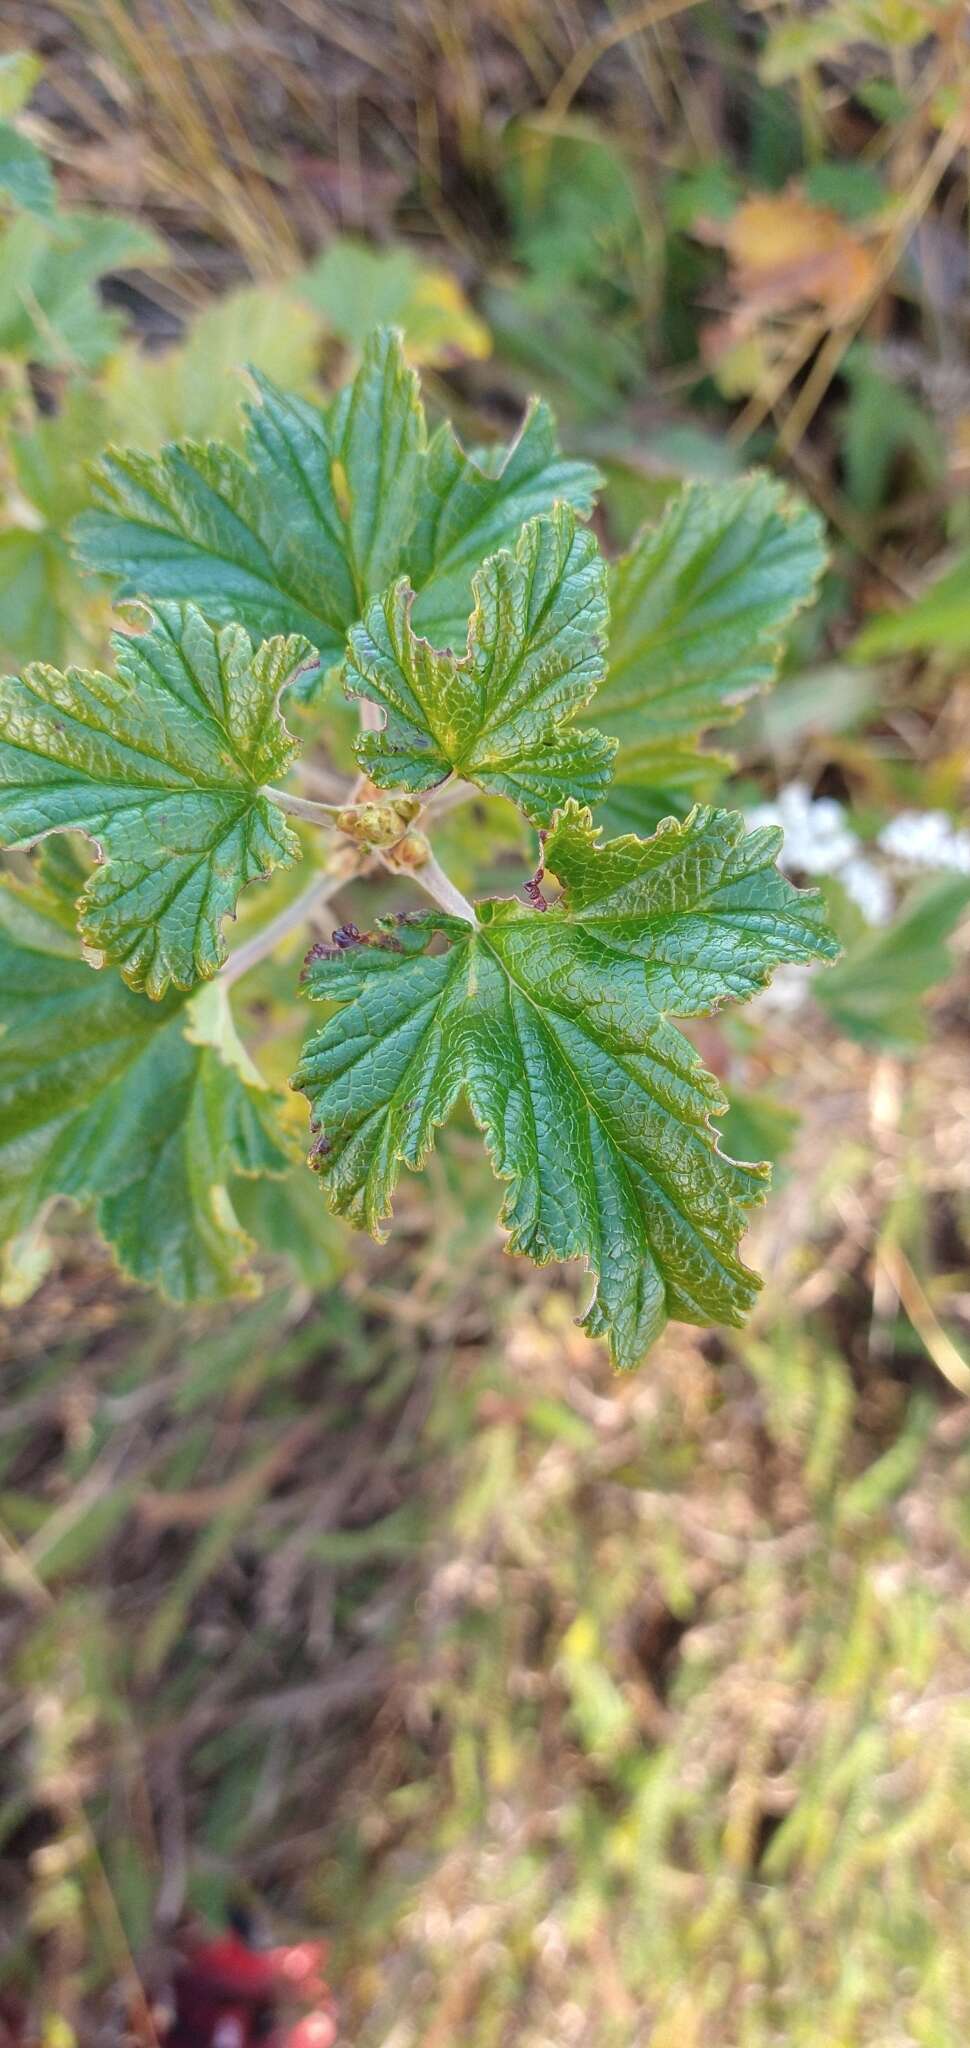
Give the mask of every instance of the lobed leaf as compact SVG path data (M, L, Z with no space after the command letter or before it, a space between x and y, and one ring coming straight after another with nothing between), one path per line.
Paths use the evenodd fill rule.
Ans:
M415 375L386 339L368 351L355 382L324 413L303 399L283 395L264 376L256 375L261 403L250 409L245 455L217 441L172 443L158 455L109 451L96 472L96 501L103 509L83 515L77 526L83 559L113 576L124 594L193 601L214 621L238 622L257 635L305 633L327 664L339 658L347 627L359 614L366 595L387 583L395 571L401 528L410 523L425 432Z
M129 985L158 999L172 983L183 989L214 974L226 956L221 927L244 885L299 857L299 842L260 785L287 769L295 747L276 709L281 689L314 654L308 642L297 637L273 640L256 649L238 625L214 631L193 607L161 606L144 636L116 635L117 676L37 665L0 683L0 839L10 847L26 847L52 831L81 830L97 842L102 860L80 898L80 929L85 943L119 965Z
M97 366L109 352L121 329L121 318L102 304L96 290L97 280L113 271L163 262L164 247L148 229L111 214L57 213L49 219L21 212L0 233L0 357L8 355L62 369Z
M400 329L408 359L414 364L443 364L487 357L491 346L488 330L472 309L452 272L423 264L409 245L400 243L380 248L348 236L337 236L309 267L292 278L290 289L298 303L302 299L323 315L328 329L356 352L364 348L375 326L386 325Z
M420 595L415 622L442 642L465 633L472 574L487 552L514 539L524 521L562 497L587 512L596 480L593 469L559 457L547 409L535 406L511 449L480 458L464 453L447 426L428 439L418 384L394 332L379 329L368 342L355 381L324 409L278 391L266 378L257 378L261 402L248 410L249 428L244 455L218 442L169 444L159 455L110 450L96 472L94 508L75 527L82 560L114 580L124 594L195 601L215 621L239 621L256 635L297 632L309 637L326 669L342 657L347 631L396 576L406 572Z
M588 811L567 803L545 841L544 862L562 885L561 900L544 910L516 902L484 903L474 926L435 913L383 926L361 943L316 950L307 964L308 993L341 1008L308 1043L293 1083L309 1095L317 1139L311 1158L334 1209L379 1235L403 1164L418 1169L461 1092L466 1095L498 1176L511 1182L502 1211L511 1250L544 1262L583 1256L596 1279L584 1327L608 1337L618 1365L634 1365L672 1316L696 1323L742 1321L759 1283L737 1256L748 1208L763 1197L768 1168L737 1163L721 1153L709 1118L726 1110L720 1086L667 1015L704 1015L728 997L743 999L765 983L775 964L835 955L817 892L797 892L772 864L781 836L773 830L747 834L737 814L697 809L682 825L670 820L647 842L626 836L599 848Z
M67 386L56 414L32 417L25 428L7 428L3 448L12 474L11 502L21 500L20 524L6 526L0 534L0 670L35 660L59 663L92 632L103 606L92 607L63 535L64 522L86 501L85 463L105 444L105 408L89 384L78 381Z
M689 483L675 496L657 526L645 529L612 570L610 589L611 625L607 674L595 701L595 721L618 740L617 781L671 789L695 785L710 761L698 748L705 727L730 723L747 697L772 685L781 653L785 631L800 608L810 601L825 562L823 530L817 515L767 475L755 473L737 481Z
M94 1205L98 1226L129 1275L160 1287L175 1301L218 1297L248 1288L241 1264L253 1248L233 1211L231 1177L285 1172L289 1161L274 1134L272 1100L232 1034L222 987L201 992L209 1007L173 994L154 1004L131 992L114 972L95 973L77 955L76 941L49 895L4 887L0 896L0 1237L14 1237L26 1230L43 1206L58 1195Z
M615 744L572 724L577 712L588 702L602 673L607 613L604 565L592 534L577 525L571 508L559 504L549 517L534 519L524 527L514 550L489 557L473 580L474 609L467 629L467 652L460 658L416 635L410 622L414 593L405 579L368 607L362 623L351 630L343 679L349 694L369 699L386 713L383 730L363 733L354 748L361 765L377 786L427 790L453 773L518 803L534 822L545 821L566 796L593 803L606 791Z
M148 355L140 342L132 338L111 354L99 380L109 424L90 453L98 456L119 431L146 450L156 450L175 435L195 440L201 436L237 441L242 440L242 373L248 366L302 394L312 389L320 350L320 323L309 307L293 297L282 297L279 284L245 284L205 304L191 317L178 343ZM79 512L90 501L88 479Z
M514 544L523 525L559 503L569 504L581 518L590 515L600 478L592 465L563 456L558 447L553 416L543 401L531 401L519 432L509 446L464 452L449 422L441 425L430 442L414 524L400 563L418 593L414 620L420 631L438 645L460 646L465 638L473 574L489 553Z
M954 962L947 942L970 911L970 875L951 874L937 876L914 889L890 924L866 932L852 943L845 957L819 987L818 999L839 1031L867 1045L903 1054L911 1053L929 1037L925 998L953 973Z

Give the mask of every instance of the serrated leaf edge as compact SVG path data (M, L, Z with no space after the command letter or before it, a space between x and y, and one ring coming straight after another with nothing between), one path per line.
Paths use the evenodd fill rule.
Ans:
M96 971L113 966L131 990L153 1001L163 999L169 985L184 994L212 980L229 957L223 927L236 921L236 910L224 912L216 922L217 961L209 971L184 981L171 971L164 987L156 991L145 986L144 978L132 978L123 964L107 954L87 919L94 879L91 875L74 903L77 919L76 928L90 966ZM167 609L178 612L183 619L193 613L209 626L218 643L228 632L241 636L247 641L252 659L273 642L308 642L301 634L275 635L255 643L246 629L235 623L212 625L197 605L167 601ZM110 873L113 863L96 834L83 828L55 824L28 837L8 844L11 850L29 849L73 829L92 847L97 874ZM124 611L144 615L147 622L142 631L117 631L111 634L111 650L118 655L157 625L164 624L164 613L143 598L124 600ZM282 678L271 705L290 751L290 764L300 752L301 742L288 728L280 705L283 693L298 676L319 666L318 660L295 659ZM262 801L271 815L288 858L278 864L282 868L302 858L302 845L278 806L253 782L253 802ZM29 663L23 672L26 680L56 667L55 663ZM66 675L104 674L103 670L82 668L73 662L62 673ZM250 882L266 880L274 869L262 867ZM236 751L230 736L225 736L233 755ZM238 895L251 884L242 883Z
M413 627L413 610L421 594L414 589L407 574L399 578L369 604L359 623L364 624L373 604L383 609L390 603L403 598L406 628L414 644L436 660L450 659L456 672L469 671L474 653L474 634L483 606L482 579L494 562L520 563L520 550L526 533L535 526L553 519L557 513L572 514L575 525L584 526L584 518L568 501L556 499L547 512L522 523L514 547L500 548L484 558L471 580L472 605L467 622L464 653L459 654L446 647L438 647ZM560 717L551 717L551 730L542 744L555 745L557 738L574 727L605 752L612 764L621 742L579 722L582 713L590 707L603 680L608 644L609 564L601 557L607 618L604 628L590 633L590 641L604 666L585 694ZM387 709L361 684L355 688L349 677L349 657L346 653L339 672L348 700L369 702L380 712L385 723L375 731L384 735L388 722ZM474 769L462 763L447 766L444 773L428 788L439 789L455 774L476 782ZM362 732L353 744L358 764L366 773L370 766L366 758L368 732ZM387 746L388 757L405 749ZM516 441L525 433L527 421L522 422ZM509 445L507 461L513 452L515 442ZM355 627L347 638L349 649ZM532 410L542 402L535 400Z

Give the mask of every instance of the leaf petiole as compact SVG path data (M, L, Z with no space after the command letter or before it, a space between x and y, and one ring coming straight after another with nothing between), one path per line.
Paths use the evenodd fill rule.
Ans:
M286 814L327 829L336 829L336 820L341 811L347 810L348 806L338 803L326 803L299 796L291 792L282 790L266 783L260 793Z
M413 878L438 907L474 926L478 922L475 908L451 880L433 854L429 852L425 860L419 865L403 867L384 857L384 865L397 875Z

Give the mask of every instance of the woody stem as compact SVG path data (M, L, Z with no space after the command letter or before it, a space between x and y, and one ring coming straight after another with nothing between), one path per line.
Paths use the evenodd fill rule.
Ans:
M225 987L230 987L271 952L284 939L306 922L329 901L345 883L349 877L324 871L316 873L305 889L301 892L260 930L232 952L220 973Z

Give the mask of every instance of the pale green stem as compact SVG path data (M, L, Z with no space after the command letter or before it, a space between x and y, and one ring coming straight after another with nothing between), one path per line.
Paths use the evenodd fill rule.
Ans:
M261 793L275 804L286 814L316 825L334 830L336 817L344 805L321 803L277 788L271 785L264 785Z
M474 908L443 870L433 854L420 866L403 868L384 858L384 863L393 873L410 875L438 905L450 914L472 924L477 922ZM261 792L288 814L310 823L332 830L339 811L356 807L328 805L295 796L266 784Z
M405 869L391 867L391 871L414 880L437 905L448 913L473 925L477 924L476 912L469 900L461 893L442 868L433 854L429 854L423 864Z

